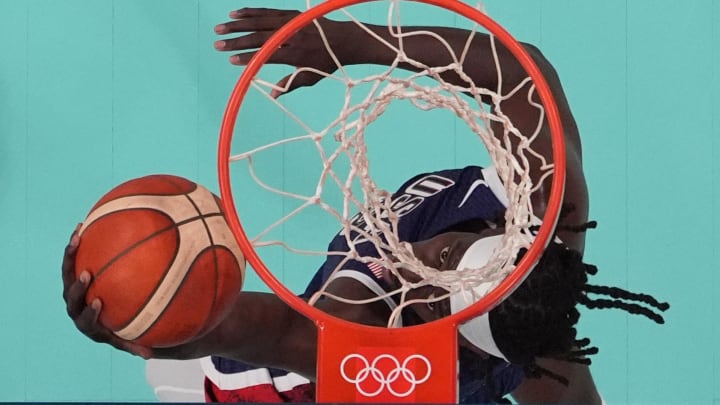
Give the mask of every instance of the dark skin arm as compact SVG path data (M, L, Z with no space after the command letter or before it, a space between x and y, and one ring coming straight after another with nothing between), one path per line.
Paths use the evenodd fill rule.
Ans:
M565 201L576 208L565 220L567 224L580 224L587 221L588 209L588 193L582 166L582 156L579 132L555 69L536 47L528 44L523 44L544 75L556 100L564 130L566 147L567 175ZM233 52L229 62L238 65L246 65L257 50L277 29L297 15L297 11L246 8L230 13L232 21L216 26L215 31L219 34L245 34L241 36L222 39L214 43L217 50ZM390 65L396 56L394 51L382 45L356 24L318 19L335 55L343 65L366 64ZM297 33L269 59L268 63L315 68L332 74L337 68L326 49L316 28L312 25ZM464 70L477 85L492 89L497 89L497 74L488 36L477 33L471 46ZM437 41L419 35L405 37L403 46L408 56L430 66L441 66L452 62L447 49ZM527 103L527 87L501 103L502 110L523 133L532 133L539 119L538 111ZM527 77L519 62L497 41L498 56L502 71L503 93L507 92ZM443 37L459 56L468 38L468 32L459 29L440 27L404 27L405 33L415 30L429 30ZM545 124L540 135L533 144L533 148L552 163L552 148L549 128ZM317 83L323 77L310 72L301 72L289 85L288 92ZM558 234L568 246L581 252L584 250L584 235L571 232ZM547 181L539 197L533 200L536 215L542 217L550 189ZM397 40L389 35L387 27L367 24L367 28L387 42L396 44ZM446 74L443 79L466 86L455 74ZM290 75L277 82L280 87L287 85ZM413 65L401 64L403 68L414 71ZM539 173L530 173L534 180L539 179ZM282 93L274 92L277 97Z
M566 149L567 175L565 201L576 209L564 218L566 224L574 225L586 222L588 215L588 192L582 166L582 151L578 128L556 71L537 48L528 44L523 45L543 74L555 98L564 131ZM512 394L519 402L564 403L601 403L588 366L540 358L538 364L560 375L569 376L570 383L566 386L550 378L528 379ZM292 11L257 9L242 9L230 14L232 21L216 26L217 34L246 34L216 42L216 49L235 53L230 58L231 64L244 65L275 30L298 13ZM334 52L343 65L362 64L390 65L397 54L376 41L354 24L319 20ZM271 57L269 62L295 66L312 67L331 73L336 69L314 27L309 27L297 34ZM490 48L490 41L487 36L477 34L469 52L471 63L465 63L464 69L477 85L491 89L497 89L497 72ZM450 63L450 56L443 46L425 36L409 36L404 39L404 49L410 57L431 66L439 66ZM501 103L501 109L522 133L531 133L538 121L538 111L527 104L527 87ZM503 94L519 84L527 75L517 61L498 41L496 45L503 75ZM404 32L427 29L441 35L459 55L468 37L468 32L459 29L431 27L404 28ZM552 149L549 127L545 124L540 135L533 144L533 148L552 163ZM583 233L559 231L558 235L568 246L580 252L584 251L585 238ZM321 77L311 73L300 73L286 91L315 84ZM543 216L551 184L547 181L541 190L540 197L533 199L535 215ZM366 25L372 32L394 45L397 41L388 34L387 27ZM464 85L454 74L448 74L442 79ZM288 76L277 83L285 87L288 83ZM537 173L530 173L535 182L539 178ZM413 71L412 65L400 66Z
M119 338L97 321L103 305L98 298L88 305L85 301L86 292L91 280L89 272L81 273L79 278L75 278L75 254L80 241L75 230L65 251L62 269L64 287L63 296L66 302L68 314L80 331L94 341L109 344L118 349L146 358L191 359L212 355L216 355L266 367L273 367L296 372L311 380L315 379L317 351L317 328L313 322L294 310L274 294L255 292L241 292L228 315L217 327L202 337L184 345L170 348L149 348ZM350 321L383 327L390 313L385 304L353 305L331 300L325 300L316 305L319 309ZM352 299L365 299L374 297L371 291L355 280L342 278L333 282L328 288L328 292Z
M158 349L144 348L116 337L97 322L101 302L85 305L85 291L90 280L76 280L74 276L74 252L79 241L74 236L67 250L63 266L64 292L69 314L79 329L94 340L108 343L119 349L146 357L186 359L214 354L254 364L291 370L314 380L315 373L317 330L313 322L300 315L272 294L244 292L239 295L232 311L215 329L193 342L179 347ZM298 13L293 11L245 9L230 14L233 21L215 27L218 34L248 33L241 37L224 39L216 44L216 49L241 53L231 57L232 64L246 64L254 50L263 44L275 30ZM567 146L568 176L566 199L578 208L567 219L569 223L581 223L587 219L587 191L581 165L580 142L576 126L555 71L536 49L528 46L529 50L549 81L555 95L562 118ZM556 392L548 389L555 381L527 380L514 394L518 400L556 402L596 403L597 395L587 367L559 363L552 371L570 377L570 387L558 386ZM335 51L353 50L338 56L344 65L363 63L386 64L396 56L386 48L379 46L355 25L321 20ZM271 62L296 66L311 66L331 73L336 68L324 48L314 27L309 27L296 35L289 45L278 50ZM345 319L369 325L386 325L389 310L382 302L371 305L351 305L332 300L326 300L317 306L322 310ZM465 68L478 85L496 88L496 72L490 56L488 37L478 36L470 53L489 56L475 58ZM533 129L537 122L537 111L528 108L527 101L520 96L505 100L501 108L521 130ZM426 38L406 38L405 47L411 57L427 61L427 65L440 65L447 60L447 52L436 44L428 45ZM329 285L330 292L349 298L363 299L373 297L373 293L355 280L339 279ZM520 82L525 76L513 58L500 48L505 85L509 88ZM432 28L459 50L468 36L464 31L445 28ZM567 245L582 251L585 239L579 234L561 235ZM288 91L315 83L321 78L311 74L302 74ZM549 154L549 136L546 127L534 146L540 153ZM537 214L542 215L544 203L542 198L534 201ZM385 27L369 26L379 35L388 37ZM537 396L549 392L549 397Z
M534 403L583 404L601 404L601 399L589 370L587 366L575 363L551 359L537 359L538 365L559 375L566 376L569 382L567 386L549 377L531 378L526 378L521 385L512 392L513 398L520 403Z
M313 321L298 313L274 294L254 292L243 292L239 296L229 316L216 328L208 334L193 343L177 348L154 350L154 357L178 358L178 354L191 358L209 355L216 355L237 360L258 366L278 368L295 372L311 380L315 380L317 352L317 328ZM355 305L327 299L318 303L317 307L325 312L355 323L376 326L385 326L390 312L382 302L366 305ZM340 295L346 298L360 300L374 297L373 293L355 280L347 278L338 278L328 288L328 293Z

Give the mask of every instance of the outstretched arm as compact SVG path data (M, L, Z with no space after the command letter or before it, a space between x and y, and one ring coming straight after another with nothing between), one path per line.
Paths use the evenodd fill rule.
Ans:
M564 219L566 224L577 225L587 222L588 208L587 188L582 168L581 145L577 127L555 69L535 46L524 44L525 48L542 72L553 94L560 113L566 147L567 175L565 203L575 208ZM368 64L391 65L398 54L376 38L397 47L398 41L389 31L387 26L365 24L363 28L353 22L342 22L325 19L318 19L322 32L341 65ZM215 47L219 50L232 52L231 64L246 65L254 54L277 29L300 13L295 11L247 8L229 13L233 20L217 26L215 30L220 34L244 34L216 41ZM499 77L495 64L490 36L475 32L462 70L478 85L493 90L498 88L498 77L502 79L501 94L506 94L528 77L518 61L497 40L497 59L502 71ZM451 55L443 44L424 35L407 35L412 32L430 31L442 37L459 56L471 35L467 30L442 27L403 27L403 49L409 57L428 66L445 66L452 62ZM310 67L330 73L338 69L322 39L320 31L312 24L297 33L272 56L268 62L299 67ZM540 112L527 101L529 84L501 103L500 108L522 133L532 133L540 120ZM533 143L533 149L545 157L547 161L552 161L552 148L549 128L545 122L538 137ZM309 71L297 75L289 85L288 91L317 83L322 77ZM559 237L569 246L581 252L584 250L584 234L560 231ZM536 216L543 216L550 189L549 179L533 202ZM468 85L454 73L446 73L442 79L461 85ZM399 67L417 71L415 66L405 63ZM289 76L280 80L279 86L288 85ZM537 182L542 174L531 172L531 177Z
M538 365L557 374L568 378L567 386L550 377L545 376L538 378L527 378L511 394L518 403L573 404L600 405L602 401L588 367L584 365L560 360L546 359L537 359Z
M254 292L241 292L230 314L211 332L192 343L175 348L154 350L153 357L162 358L194 358L210 355L216 355L264 367L273 367L295 372L311 380L315 380L317 355L317 328L314 322L297 312L274 294ZM386 326L389 311L383 302L366 305L353 305L329 299L319 301L317 308L327 313L352 322L376 326ZM350 299L361 300L375 297L373 293L355 280L347 278L337 278L328 287L328 292Z
M588 214L588 194L582 166L582 153L579 132L556 70L537 48L528 44L523 44L547 81L556 102L564 131L566 150L567 174L565 202L575 208L563 218L567 225L585 224ZM398 54L373 37L377 37L396 46L398 39L393 37L386 26L365 25L365 30L353 22L339 22L320 18L318 22L332 50L342 65L367 64L391 65ZM588 367L580 364L538 358L538 364L554 373L568 377L569 384L565 385L549 377L525 380L512 395L520 403L575 403L598 404L600 400ZM233 20L215 27L218 34L244 34L219 40L215 45L218 50L232 52L231 64L246 65L254 54L276 30L299 13L294 11L261 9L243 9L229 14ZM462 69L477 85L506 94L529 76L510 52L497 41L497 61L501 68L501 76L497 71L490 36L475 33ZM300 67L310 67L330 73L338 69L326 48L316 27L312 25L297 33L272 56L269 62ZM526 84L524 88L502 101L499 107L522 133L532 133L540 119L540 112L526 101L530 85ZM441 42L430 40L425 36L404 36L403 49L409 57L428 66L443 66L452 63L451 55ZM414 31L430 31L442 37L459 56L469 37L469 31L442 27L402 27L405 34ZM532 147L548 161L552 161L552 148L549 128L546 121ZM278 84L291 92L300 87L313 85L323 77L307 72L298 74L290 84L286 76ZM559 231L559 237L570 247L580 252L584 251L584 233ZM550 185L548 180L541 190L541 197L533 200L535 215L543 216ZM465 82L454 73L445 73L443 80L465 86ZM400 64L403 69L418 70L414 65ZM502 88L498 89L499 77L502 81ZM533 174L534 180L539 178L538 174Z
M103 302L96 298L90 305L86 305L86 291L92 280L88 272L81 273L80 279L75 277L75 257L79 240L76 229L65 251L62 267L63 292L68 314L80 331L96 342L109 344L118 349L146 358L190 359L213 355L221 356L265 367L274 367L296 372L311 380L315 379L317 348L317 329L315 323L297 312L274 294L254 292L241 292L229 313L218 326L205 335L187 344L169 348L154 348L144 347L116 336L98 321ZM383 327L389 314L384 304L362 305L345 304L334 300L325 300L317 306L323 311L350 321ZM329 292L352 299L365 299L374 296L367 288L352 279L340 278L327 287Z
M76 237L66 252L63 273L68 311L80 330L97 341L109 343L120 349L147 357L192 358L215 354L251 363L294 371L313 379L315 374L317 342L315 325L271 294L244 292L240 294L234 308L218 327L194 342L174 348L158 349L143 348L119 339L96 322L101 304L85 305L85 294L89 280L75 280L74 275L74 253L77 243ZM298 13L292 11L245 9L231 14L233 21L216 27L219 34L246 32L246 36L222 40L216 45L221 51L251 52L231 57L234 64L246 64L254 49L262 45L273 32ZM583 222L587 214L587 194L581 166L579 139L574 121L554 70L536 49L527 46L545 75L555 95L562 117L568 149L568 200L577 207L569 221ZM369 34L352 23L343 23L321 20L322 25L334 49L353 50L339 56L343 64L375 63L386 64L396 55L371 38ZM270 62L299 66L310 66L332 72L336 67L328 56L315 28L311 27L296 36L294 41L278 51ZM491 89L497 87L497 74L492 61L488 36L478 35L473 42L470 53L479 57L469 58L465 68L475 82ZM348 320L375 325L386 325L387 309L379 302L377 306L345 305L335 300L327 300L318 307L324 311ZM502 108L520 130L527 132L538 122L537 110L531 109L524 98L512 97L502 103ZM405 48L408 55L429 65L442 65L448 56L444 48L432 46L417 38L406 38ZM356 281L339 279L329 286L330 292L349 298L370 298L372 293ZM508 87L518 83L526 77L512 57L500 47L499 54L503 68L503 84ZM468 35L465 31L446 28L427 28L444 36L457 49L464 45ZM582 251L583 241L576 233L561 237L571 246ZM545 127L536 147L542 154L549 151L542 144L549 145L549 136ZM294 85L312 85L320 77L304 75ZM372 31L392 42L386 27L369 26ZM576 396L579 402L589 397Z

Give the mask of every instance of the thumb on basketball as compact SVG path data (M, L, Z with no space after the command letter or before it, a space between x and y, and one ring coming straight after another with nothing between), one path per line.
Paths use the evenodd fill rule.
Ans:
M98 320L102 307L102 301L98 299L94 299L91 303L90 306L92 310L92 323L96 329L95 338L98 338L97 341L105 341L112 346L118 349L143 358L148 359L152 357L152 349L138 344L131 341L124 340L118 337L110 331L99 325Z

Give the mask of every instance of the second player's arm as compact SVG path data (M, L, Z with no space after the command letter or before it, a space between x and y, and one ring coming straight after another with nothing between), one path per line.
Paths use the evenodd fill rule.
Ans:
M273 367L295 372L311 380L315 380L317 355L317 329L315 322L300 314L274 294L255 292L241 292L231 311L215 329L196 341L185 345L166 349L153 349L153 357L160 358L187 359L215 355L263 367ZM388 314L387 307L382 303L367 305L354 305L326 299L316 306L323 311L350 321L384 327ZM328 287L328 291L351 299L364 299L372 297L372 292L353 279L341 278L333 281Z

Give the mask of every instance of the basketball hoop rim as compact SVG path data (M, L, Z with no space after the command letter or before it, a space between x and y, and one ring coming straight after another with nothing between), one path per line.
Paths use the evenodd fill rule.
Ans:
M532 79L545 110L552 138L554 170L549 199L542 222L534 241L511 273L495 288L479 301L457 313L429 323L405 328L418 329L434 327L456 327L465 321L488 312L513 292L516 287L524 280L536 264L552 237L559 216L565 189L566 166L563 130L558 109L551 91L540 70L526 51L504 28L482 12L458 0L405 0L431 5L457 13L481 25L497 38L514 56ZM284 25L268 39L248 63L233 89L223 117L220 133L218 152L218 163L219 185L223 208L229 225L248 261L268 287L289 305L302 314L315 321L318 325L333 324L339 327L373 330L382 328L356 324L328 314L308 304L291 291L274 276L259 257L243 228L235 207L230 179L230 157L232 140L238 113L243 100L256 74L277 49L294 34L314 20L341 8L380 0L328 0L301 13Z

